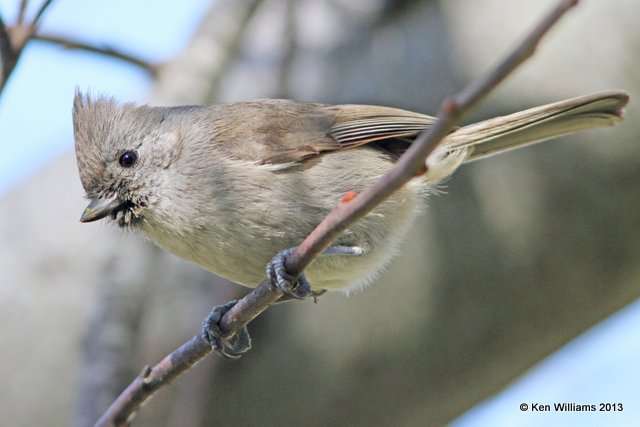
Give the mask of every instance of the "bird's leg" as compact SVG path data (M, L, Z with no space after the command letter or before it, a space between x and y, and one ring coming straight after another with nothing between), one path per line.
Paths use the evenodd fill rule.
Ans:
M267 266L266 271L268 277L273 285L282 291L284 295L281 301L292 299L303 299L310 296L316 297L320 295L317 291L312 291L311 286L303 272L299 277L295 277L287 272L285 265L285 260L297 247L293 247L279 252ZM361 256L366 252L363 248L356 246L333 246L326 249L321 256L335 255L354 256Z
M237 303L237 300L232 300L225 304L214 307L202 323L202 338L212 347L213 351L226 359L238 359L242 354L251 349L251 339L246 326L230 337L226 338L222 336L219 324L221 318L227 312Z
M242 354L251 349L251 339L246 326L232 336L227 338L223 337L221 331L219 323L223 315L231 309L237 303L236 299L225 304L214 307L202 323L202 337L212 348L216 353L227 359L238 359ZM272 284L280 289L284 294L279 302L295 299L303 299L310 296L314 299L323 294L326 290L312 290L310 285L304 274L297 278L288 273L284 265L287 256L291 254L296 247L279 252L267 266L267 274ZM336 255L351 256L362 256L365 252L363 248L355 246L332 246L323 251L322 256Z
M268 264L266 270L267 275L272 285L279 289L287 297L291 299L303 299L307 297L311 294L311 287L303 272L298 278L288 273L285 266L285 259L297 248L295 247L278 252L276 255Z
M365 254L365 250L361 247L357 246L332 246L324 250L323 254L322 252L322 256L334 255L357 256L361 256Z

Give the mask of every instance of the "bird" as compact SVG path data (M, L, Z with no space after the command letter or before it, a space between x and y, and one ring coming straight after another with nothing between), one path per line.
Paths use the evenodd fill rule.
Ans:
M164 107L123 103L107 96L93 96L77 90L72 107L76 156L80 179L90 202L80 218L83 223L109 218L121 227L139 232L161 247L212 272L244 286L255 287L268 275L285 294L300 299L314 291L339 290L349 293L361 289L373 281L398 252L430 194L438 192L438 186L462 165L533 143L592 128L619 123L630 96L622 90L605 91L553 103L459 127L450 132L427 159L428 173L413 179L359 221L346 229L324 253L313 261L300 278L287 278L283 260L339 202L345 192L362 192L389 171L422 131L428 130L436 121L435 117L393 107L354 104L334 105L279 99L266 99L218 104Z

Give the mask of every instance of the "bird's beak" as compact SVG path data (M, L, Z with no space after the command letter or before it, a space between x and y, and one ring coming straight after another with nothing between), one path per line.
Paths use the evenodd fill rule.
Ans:
M99 220L106 217L123 205L123 202L116 196L108 199L103 199L99 198L93 199L85 209L79 221L84 223Z

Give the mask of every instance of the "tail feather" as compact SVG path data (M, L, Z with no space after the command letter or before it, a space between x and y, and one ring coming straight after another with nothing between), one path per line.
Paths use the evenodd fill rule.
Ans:
M629 99L628 93L620 91L607 91L579 97L526 110L509 115L491 119L460 128L446 138L443 146L450 150L466 147L468 154L465 162L477 160L485 157L529 144L591 128L614 124L623 118L623 110Z

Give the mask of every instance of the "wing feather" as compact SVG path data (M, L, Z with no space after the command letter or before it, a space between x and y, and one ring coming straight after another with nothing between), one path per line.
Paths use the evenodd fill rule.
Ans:
M413 137L434 123L433 117L395 108L366 105L325 105L286 100L259 100L255 101L226 104L214 107L220 111L216 140L224 143L220 148L235 158L258 162L262 164L287 167L323 153L348 149L381 140ZM401 141L409 147L410 141ZM247 145L247 140L255 141Z

